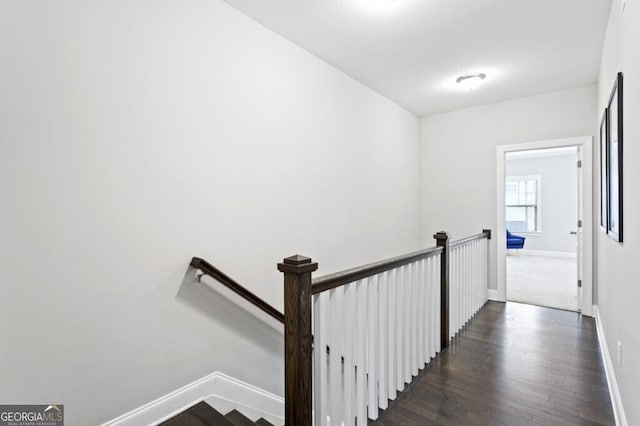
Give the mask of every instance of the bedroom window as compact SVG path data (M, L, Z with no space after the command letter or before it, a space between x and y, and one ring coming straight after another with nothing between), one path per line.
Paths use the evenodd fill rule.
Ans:
M517 232L541 232L541 225L540 192L541 188L540 176L524 176L522 177L507 177L505 185L506 224L508 231Z

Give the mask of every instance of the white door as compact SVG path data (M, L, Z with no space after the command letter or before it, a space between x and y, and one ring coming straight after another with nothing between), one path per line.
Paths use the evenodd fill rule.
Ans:
M582 311L582 284L583 280L582 273L583 268L582 267L583 258L582 254L583 234L582 190L582 181L583 177L582 168L583 161L582 150L579 145L577 148L577 189L577 208L576 229L575 233L576 239L576 256L577 278L578 282L576 283L577 295L577 308L579 312Z

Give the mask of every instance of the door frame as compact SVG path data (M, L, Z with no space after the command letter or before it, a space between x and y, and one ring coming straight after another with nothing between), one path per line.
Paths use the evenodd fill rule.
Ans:
M579 137L539 141L498 146L496 151L497 157L497 215L496 243L497 245L496 268L497 289L495 298L500 301L506 301L506 248L505 199L505 156L507 152L575 146L581 147L582 161L582 166L579 170L582 174L581 200L582 204L582 238L577 238L581 246L582 262L580 274L582 278L581 300L577 300L582 314L588 316L593 316L592 269L593 261L593 214L592 201L593 193L592 162L593 158L592 153L593 137L589 136Z

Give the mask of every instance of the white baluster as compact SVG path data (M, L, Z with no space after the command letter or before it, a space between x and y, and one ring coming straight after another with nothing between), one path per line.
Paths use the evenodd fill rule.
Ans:
M464 323L464 246L460 246L458 249L458 325L456 328L456 333L457 335Z
M468 306L468 322L474 313L475 297L475 264L474 259L475 241L470 243L469 248L469 263L468 268L469 280L468 289L469 293Z
M343 329L345 334L343 376L344 392L344 417L346 426L353 425L355 417L356 385L355 367L356 341L355 337L356 333L357 321L356 314L357 310L356 289L356 282L345 285L344 294L344 324Z
M472 275L472 264L471 260L472 250L472 243L468 243L466 251L467 253L466 258L467 258L465 267L467 280L466 285L466 290L465 325L469 322L472 312Z
M477 292L478 288L477 281L478 277L477 270L477 240L472 243L471 250L471 293L472 297L471 302L471 316L475 315L478 296Z
M368 417L373 420L377 419L378 415L378 394L377 390L378 384L378 314L378 275L374 275L368 279L368 316L367 320L368 336L368 355L367 359L368 387Z
M396 329L396 389L401 392L404 388L404 361L405 357L404 348L404 331L405 323L404 319L406 310L404 305L405 299L405 267L403 266L398 268L397 277L397 287L396 310L397 314Z
M414 316L415 320L414 331L414 337L415 341L414 346L415 358L414 369L413 373L415 377L423 365L422 359L423 347L423 337L420 332L423 330L422 323L422 314L424 307L422 304L422 299L424 284L422 280L423 268L423 263L422 260L415 262L416 271L415 272L415 299L414 303L415 309Z
M475 315L475 308L477 301L477 277L476 264L477 266L476 257L476 245L477 241L474 241L471 247L471 282L470 281L471 294L470 313L472 317Z
M485 299L484 294L485 296L485 287L486 289L485 280L486 276L483 275L484 268L483 267L483 262L485 262L484 254L484 250L483 248L486 243L485 240L481 240L479 244L478 272L479 276L480 292L480 300L479 309L484 303Z
M389 272L385 272L379 275L378 290L379 290L378 303L379 320L378 329L378 378L379 384L378 388L379 394L378 404L381 409L386 409L388 406L388 362L387 355L389 346L388 339L388 330L387 332L388 322L387 306L388 300L388 288L387 281Z
M470 309L469 305L470 297L470 291L469 287L470 281L470 245L465 245L464 250L464 278L465 276L464 285L464 315L462 323L464 326L468 322L470 315Z
M483 240L476 241L475 252L475 268L476 296L476 300L475 304L474 315L482 305L482 300L481 283L482 285L481 276L480 261L481 257L480 253L481 247Z
M430 328L430 358L433 358L437 350L436 345L436 337L437 328L439 328L439 319L436 317L437 313L436 308L440 303L439 299L436 302L436 293L437 289L440 285L440 277L435 277L440 263L440 258L438 254L430 258L431 264L429 272L430 287L429 300L429 304L430 320L429 324Z
M411 352L410 357L411 362L410 365L410 374L409 381L412 381L412 377L418 374L418 342L417 331L418 321L417 317L418 309L418 296L417 298L418 290L418 282L417 275L419 266L418 262L410 264L412 265L410 281L411 285L411 294L409 302L410 312L410 348Z
M440 262L440 257L437 255L431 258L430 279L430 296L429 300L430 324L430 334L431 338L430 343L430 358L434 358L438 350L438 337L437 333L440 328L437 307L440 303L437 293L440 283L439 277L437 274Z
M366 373L367 369L366 364L367 329L366 325L367 317L367 279L356 282L356 292L357 304L356 313L357 317L356 348L356 407L357 424L361 425L367 425L367 402Z
M461 269L461 277L460 308L460 323L459 330L463 327L466 321L466 295L467 273L467 269L466 265L467 259L467 246L465 245L461 247L461 263L460 261Z
M426 259L425 270L425 296L424 300L425 312L425 326L426 330L425 341L425 362L429 363L431 359L432 353L433 329L434 326L432 318L433 313L432 302L433 292L432 288L433 284L432 279L432 272L434 257L430 257Z
M434 281L432 303L434 315L433 316L434 338L434 351L433 356L440 352L441 348L441 275L441 256L439 253L435 258L434 268L432 272L432 278Z
M434 276L435 284L434 288L435 296L433 300L435 316L434 320L435 332L435 351L434 356L441 351L441 305L440 301L441 297L441 282L440 278L441 274L441 254L436 256L436 266L434 269Z
M459 309L458 323L457 332L463 327L465 318L465 283L466 279L465 272L465 253L466 251L465 246L461 246L459 250L460 257L459 258L459 290Z
M468 246L464 245L461 250L461 300L460 298L461 308L460 324L459 331L463 328L466 322L467 318L467 284L468 280L467 273L467 262Z
M471 247L471 267L470 271L471 280L470 285L471 293L470 313L472 317L475 315L475 309L477 298L477 277L476 264L477 266L476 259L476 245L477 241L474 241Z
M462 260L461 264L462 270L461 295L461 308L460 329L462 329L466 323L467 319L467 299L468 269L467 265L468 259L468 245L464 245L462 249Z
M456 319L455 326L453 334L457 334L458 330L460 329L460 325L462 316L462 301L462 293L461 289L462 285L462 248L458 247L456 251L456 273L457 277L456 280Z
M397 355L397 336L396 332L397 328L397 269L394 269L387 272L387 286L389 299L387 303L388 309L388 317L387 338L388 346L387 350L388 362L387 370L388 374L388 399L395 400L397 393L396 369Z
M314 383L314 414L315 425L326 425L326 421L328 412L327 391L327 387L328 383L327 378L327 363L326 346L327 309L329 295L327 291L314 296L314 304L313 308L314 318L314 375L313 379Z
M449 339L454 337L458 328L458 280L460 269L459 256L458 256L460 249L456 248L451 251L451 284L449 298L450 302Z
M483 275L483 268L484 254L483 247L485 243L485 240L480 240L478 248L478 270L479 292L479 302L478 309L484 304L484 293L485 281Z
M466 288L466 305L465 324L468 323L472 314L472 243L467 244L467 256L466 267L465 265L467 279Z
M412 281L412 264L405 265L405 270L403 283L404 287L403 314L404 312L403 326L404 324L403 332L404 334L403 339L404 349L403 347L404 357L403 365L404 367L404 383L410 383L411 381L411 322L411 317Z
M485 300L489 299L488 298L489 273L489 265L488 267L489 259L489 242L487 239L487 242L484 248L484 263L483 261L484 270L483 274L485 283L484 290L485 288Z
M343 420L342 415L343 408L342 361L343 347L342 342L344 326L343 321L343 305L344 285L329 291L330 297L330 306L331 338L329 342L330 353L329 356L330 362L329 366L330 372L330 387L329 396L331 400L331 407L330 416L332 425L340 425Z
M426 318L427 305L425 303L426 286L425 277L425 266L426 260L422 259L418 263L417 295L416 299L417 307L417 350L418 354L417 359L418 368L422 369L425 363L426 349L425 350Z
M465 274L465 247L461 246L459 249L459 288L458 311L458 325L456 329L456 335L464 324L465 313L464 310L464 296Z

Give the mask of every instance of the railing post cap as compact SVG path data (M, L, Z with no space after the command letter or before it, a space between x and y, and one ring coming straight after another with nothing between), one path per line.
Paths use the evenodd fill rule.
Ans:
M310 272L314 271L318 269L318 264L312 261L312 259L305 256L299 255L294 255L286 258L280 263L278 263L278 270L282 272L290 272L299 273Z
M435 239L440 240L448 239L449 238L449 234L445 231L438 231L434 236Z
M483 233L487 234L487 238L491 241L492 233L491 229L483 229Z
M289 257L288 257L283 260L283 263L293 265L298 265L302 264L311 263L312 259L305 256L299 255L294 255Z

